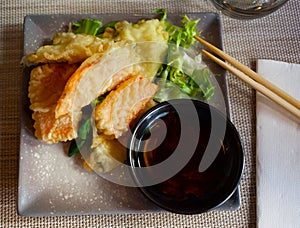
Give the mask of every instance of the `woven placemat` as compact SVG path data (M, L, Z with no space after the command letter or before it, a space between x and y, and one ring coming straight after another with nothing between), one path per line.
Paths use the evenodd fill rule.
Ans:
M150 9L165 8L169 12L217 12L207 0L171 1L145 1L139 0L123 1L69 0L59 1L13 0L15 1L3 0L0 6L0 102L1 109L0 128L0 180L1 184L0 197L0 227L255 227L256 223L255 152L255 92L233 76L228 74L228 81L232 118L239 131L244 144L245 152L245 166L243 178L241 184L241 207L238 211L211 212L199 215L178 215L170 213L122 214L44 217L20 217L17 213L17 209L19 134L20 90L22 71L19 63L22 55L23 42L23 19L26 14L85 13L148 13ZM258 20L246 21L235 20L222 16L222 29L224 50L245 64L254 68L256 59L263 58L299 63L300 43L299 37L300 33L299 20L300 0L290 0L283 8L269 16Z

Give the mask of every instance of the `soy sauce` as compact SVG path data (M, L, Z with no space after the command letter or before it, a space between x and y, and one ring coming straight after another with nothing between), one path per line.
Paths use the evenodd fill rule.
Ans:
M195 123L193 119L188 120L184 130L190 134L183 136L183 130L180 122L180 118L173 112L160 118L164 122L167 129L167 133L162 143L159 146L158 143L162 136L160 128L161 122L152 122L151 127L152 128L151 135L144 145L144 152L140 159L143 167L149 167L162 162L172 155L176 148L181 137L187 137L187 146L180 151L183 154L189 152L189 145L197 143L196 149L187 164L177 173L167 180L161 183L143 188L151 198L157 198L159 202L166 202L166 205L172 205L172 207L183 207L191 208L196 207L196 204L209 202L221 195L227 180L230 174L233 160L231 156L226 149L229 146L221 139L217 142L213 142L219 144L219 152L216 158L208 169L201 173L198 171L200 162L206 149L211 133L211 120L210 116L200 114L199 119L201 124L199 129L195 129ZM148 174L151 176L160 175L160 173L153 172ZM156 148L150 151L149 148ZM166 169L171 168L166 166Z

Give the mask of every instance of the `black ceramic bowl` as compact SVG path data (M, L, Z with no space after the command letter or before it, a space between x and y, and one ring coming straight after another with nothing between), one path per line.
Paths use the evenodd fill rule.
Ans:
M175 213L190 214L202 213L211 210L224 203L236 190L241 177L244 163L244 156L241 141L237 130L227 117L216 109L207 104L200 101L184 99L180 99L162 103L151 109L138 120L133 129L133 133L128 148L128 159L132 176L136 185L147 198L162 208Z

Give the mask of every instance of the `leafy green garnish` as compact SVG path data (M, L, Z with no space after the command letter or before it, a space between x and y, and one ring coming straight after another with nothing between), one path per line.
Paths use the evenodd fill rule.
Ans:
M73 23L74 28L73 31L75 34L84 34L98 36L104 33L106 28L113 28L114 30L116 23L119 21L111 21L103 25L103 22L99 20L90 18L83 18L85 19L81 19L80 22L76 23Z
M90 131L91 123L90 119L89 119L85 121L79 129L78 133L78 137L82 140L86 140L87 138L87 136Z
M165 64L161 66L160 73L157 77L156 81L160 88L159 90L155 95L155 100L159 102L171 99L187 98L187 96L201 100L209 100L214 94L214 88L209 79L211 73L207 67L200 69L194 69L191 75L186 74L182 69ZM165 94L169 92L171 94Z
M99 35L104 33L106 28L111 28L115 29L116 22L117 23L119 22L117 21L111 21L107 23L101 27L99 29L96 35Z
M81 19L79 23L73 23L73 25L76 29L74 31L75 34L80 34L95 35L99 32L98 31L102 25L102 21L96 19L88 18L83 18L85 19Z
M78 146L76 140L72 140L70 144L68 155L70 157L71 157L79 152L80 149L82 148L83 144L79 146L79 144Z
M212 73L211 72L206 66L205 68L199 69L194 70L194 71L191 77L195 81L198 86L199 84L199 91L202 97L206 100L208 100L213 97L214 93L214 87L209 79L209 75L210 77Z
M187 15L184 15L181 20L182 26L177 26L166 20L167 18L167 13L165 9L156 9L152 11L155 13L162 14L162 16L160 20L161 21L165 23L165 28L166 30L169 34L168 42L176 44L177 47L181 46L182 47L187 48L191 47L194 43L195 41L194 36L198 34L198 30L196 26L200 20L200 18L195 20L190 20Z
M166 64L162 65L156 75L156 80L160 88L156 94L154 99L157 101L162 101L170 99L186 97L187 95L190 97L202 100L209 100L214 94L214 88L209 79L211 72L206 66L204 67L194 58L189 57L186 50L192 46L195 42L194 36L199 34L197 25L200 19L193 20L189 19L187 15L184 15L181 20L182 25L180 26L175 25L166 20L167 16L165 9L158 9L153 12L163 14L161 20L164 24L166 30L169 34L168 42L169 44L168 52L166 60Z
M99 104L103 101L104 97L99 97L91 102L91 104L84 108L83 111L83 118L81 122L80 120L80 126L78 130L78 136L76 139L72 140L69 148L68 155L70 157L74 155L80 151L80 149L82 149L85 144L89 145L90 144L89 140L92 138L90 136L92 128L91 127L91 114L95 106Z
M189 19L187 15L184 15L181 21L182 25L182 27L177 26L169 22L165 22L166 28L166 30L169 34L169 43L174 43L178 47L180 46L186 48L190 48L195 42L194 36L198 34L198 30L196 26L200 20L201 19L191 20Z
M153 12L154 13L162 14L162 16L160 20L160 21L164 21L162 22L166 21L167 15L167 14L165 9L154 9Z
M103 101L105 97L103 96L101 96L91 102L90 104L92 108L94 108Z
M83 124L79 127L78 134L78 138L74 140L73 139L70 145L69 152L68 154L70 158L72 156L74 155L80 151L86 142L88 138L88 136L91 130L91 123L90 119L88 119L83 122Z

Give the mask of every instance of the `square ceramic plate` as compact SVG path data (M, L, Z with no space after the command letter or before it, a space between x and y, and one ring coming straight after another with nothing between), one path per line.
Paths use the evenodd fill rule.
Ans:
M22 109L20 143L19 178L18 201L18 211L20 215L27 216L72 215L108 213L132 213L159 212L163 211L144 198L138 189L114 184L102 178L95 173L88 171L82 167L82 160L77 156L70 158L67 155L68 144L61 143L54 145L47 145L40 142L33 136L33 122L31 118L31 113L29 109L29 101L27 97L27 92L30 69L25 69L24 72L22 86ZM79 19L90 17L103 20L103 23L114 20L127 20L133 22L142 19L152 18L156 15L150 14L97 14L93 15L30 15L25 17L24 26L24 55L34 51L43 44L50 42L54 34L59 31L65 31L69 23L79 21ZM217 46L221 47L220 19L218 15L213 13L191 13L187 15L192 19L202 18L198 25L204 38ZM218 108L223 112L229 113L225 77L218 77L214 83L221 89L215 95L212 104ZM240 204L239 190L238 189L231 198L216 210L235 210L239 208ZM220 68L207 60L207 63L214 73L225 76L225 72ZM183 14L169 14L168 17L172 22L178 24Z

